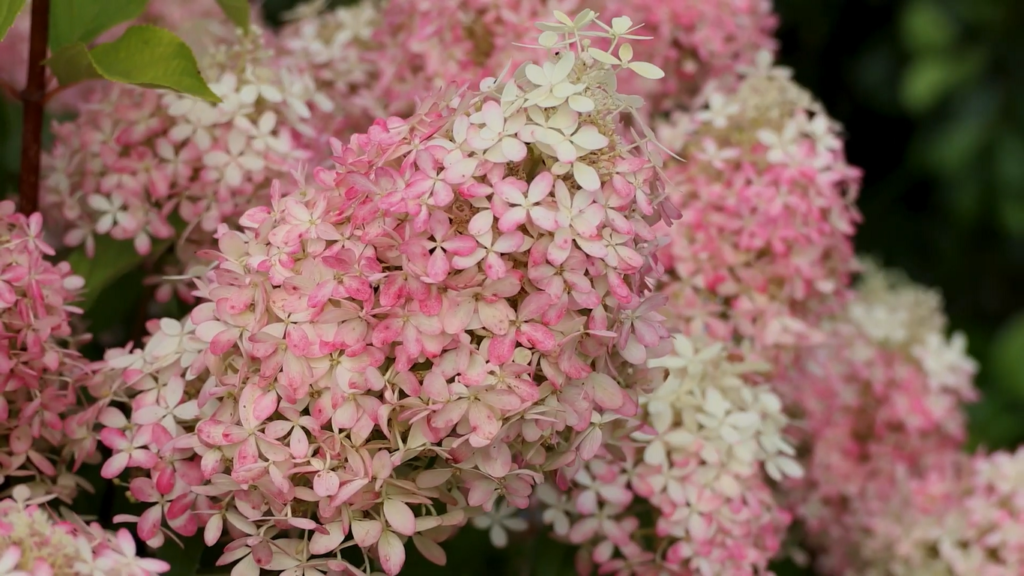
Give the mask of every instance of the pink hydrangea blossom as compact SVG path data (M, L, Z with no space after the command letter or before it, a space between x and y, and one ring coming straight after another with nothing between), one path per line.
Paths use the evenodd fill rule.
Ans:
M65 511L66 519L57 518L43 504L54 496L32 498L27 486L21 485L14 488L13 497L0 501L0 573L9 576L149 576L170 570L170 566L162 560L136 557L136 542L128 530L122 528L117 534L106 532L96 523L88 525L72 513Z
M648 104L642 111L646 114L663 114L688 107L710 80L729 87L735 83L743 70L753 64L758 53L763 51L774 53L777 43L773 35L778 21L770 0L676 0L669 2L657 0L603 0L595 9L607 18L629 15L646 24L631 34L654 38L637 45L636 59L653 63L666 72L666 78L655 82L642 77L626 77L623 92L643 96ZM624 30L629 28L631 23L628 19L620 23Z
M102 399L103 442L115 452L102 471L109 478L132 468L131 494L150 507L140 516L117 519L137 523L137 534L150 545L161 545L167 533L202 534L209 545L229 539L221 564L232 564L236 576L267 570L369 571L375 563L390 576L402 570L408 540L430 561L445 563L441 541L473 517L497 539L520 524L507 510L528 508L534 487L559 471L577 470L597 454L606 424L638 413L635 371L670 347L653 290L654 223L672 216L661 209L665 191L658 155L649 139L630 141L617 133L634 100L615 90L615 77L657 68L603 64L589 50L622 42L586 10L574 19L556 11L556 22L543 24L537 61L523 65L508 81L485 80L478 91L452 85L423 101L412 117L381 119L346 143L332 141L334 167L296 173L296 182L271 186L269 203L245 211L238 230L220 230L214 270L197 282L200 305L185 319L150 322L151 337L142 348L108 351L108 372L94 386L93 395ZM353 545L363 552L355 566L339 559L336 552ZM615 186L615 177L628 177L633 187Z
M782 402L758 376L768 366L742 361L719 343L705 344L677 334L674 338L674 353L648 362L649 369L635 375L646 382L639 395L641 410L635 417L620 417L601 429L596 456L582 466L558 473L558 488L571 487L566 495L547 484L538 494L546 520L558 536L580 546L576 564L581 574L591 574L595 566L600 574L642 575L666 573L752 575L762 573L782 543L791 516L777 504L768 481L802 476L802 469L793 457L796 452L782 434L788 421L782 411Z
M213 34L201 50L202 71L223 102L215 105L191 96L120 85L106 85L80 104L78 118L54 125L55 145L44 157L43 205L63 227L63 243L68 246L84 245L88 256L94 253L96 235L133 242L137 252L156 261L156 270L170 280L157 276L149 280L162 283L156 298L165 302L175 293L190 301L189 280L205 269L195 252L215 246L211 237L221 223L234 223L244 210L268 200L271 179L287 174L289 163L307 160L311 154L303 142L315 132L309 122L316 93L311 79L280 65L272 48L265 45L259 33L243 35L212 25L205 28Z
M824 325L825 341L797 352L777 376L778 388L798 417L799 441L805 452L806 478L786 488L785 494L800 521L806 526L810 546L827 574L926 573L914 570L890 572L882 568L889 560L925 571L925 561L944 529L926 517L937 519L953 495L941 493L966 480L961 447L967 433L959 404L977 397L972 380L978 366L966 353L963 335L946 336L946 323L939 295L869 265L846 314ZM1009 574L1015 571L963 571L947 568L941 574ZM902 554L925 556L899 558ZM971 545L985 546L981 539ZM912 532L908 526L919 522Z
M726 92L712 84L701 97L704 104L691 113L678 113L657 128L659 141L686 160L672 163L665 171L674 185L671 198L684 214L669 231L670 241L661 252L661 260L676 280L666 282L671 325L688 332L706 333L719 340L748 339L759 349L806 344L820 339L818 323L841 309L855 264L851 236L860 217L854 205L861 172L846 163L836 125L810 95L790 80L787 70L772 66L769 55L763 53L756 68L749 69L737 88Z
M90 433L91 415L78 409L79 393L91 374L91 364L75 351L76 345L88 339L88 335L74 335L72 328L73 317L82 312L72 303L84 283L82 278L73 274L67 262L53 264L44 259L55 252L43 239L43 221L39 212L27 217L16 212L14 202L3 200L0 204L0 483L13 478L26 478L50 489L68 501L80 484L71 473L94 452L96 440Z
M344 102L344 113L325 118L331 125L325 133L341 138L355 132L365 131L374 118L391 115L406 116L415 110L417 101L451 82L466 83L472 86L504 69L514 70L536 52L528 45L536 43L534 22L547 16L552 8L573 12L581 2L567 0L554 3L540 0L441 0L426 2L419 0L389 0L382 3L363 2L324 11L324 2L315 1L299 7L292 14L293 20L280 32L281 42L297 65L308 67L323 90L336 102Z

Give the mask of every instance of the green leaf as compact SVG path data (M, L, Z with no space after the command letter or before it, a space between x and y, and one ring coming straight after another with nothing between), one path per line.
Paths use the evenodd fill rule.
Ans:
M929 54L913 59L905 72L902 81L900 95L904 105L910 112L923 113L931 109L952 91L959 87L980 71L985 61L985 53L978 51L970 51L946 54Z
M85 290L78 305L87 311L95 304L98 297L106 287L131 270L142 263L145 258L137 253L132 241L115 240L107 236L97 236L95 254L91 259L85 253L84 248L80 248L69 254L68 261L76 274L82 276L85 281ZM156 240L152 246L151 255L162 254L174 240Z
M0 0L0 41L4 38L7 32L13 24L16 18L25 4L25 0Z
M1019 401L1024 401L1024 314L1020 314L1003 323L997 332L990 348L989 363L987 367L990 379L998 389L1007 396Z
M992 390L984 393L980 402L966 406L969 436L965 449L970 452L980 449L993 450L1012 448L1020 443L1024 436L1024 421L1019 417L1019 406L999 390Z
M51 0L49 47L54 50L77 42L88 43L95 39L104 32L121 23L135 19L144 12L148 0Z
M934 2L930 0L914 0L906 5L900 18L900 23L903 42L911 52L919 54L943 49L951 45L956 39L957 31L951 18Z
M206 546L204 542L202 532L190 537L182 538L184 548L179 547L177 543L169 540L160 548L156 552L156 556L171 565L170 572L164 572L164 576L196 576L201 558Z
M247 32L250 27L250 6L248 0L216 0L218 4L230 20L239 28Z
M179 38L169 31L154 26L141 25L130 27L121 37L112 42L99 45L90 50L83 43L76 43L57 50L47 63L62 86L89 79L102 78L112 81L156 88L166 88L199 97L212 102L220 102L219 98L210 90L200 74L196 60L190 48Z
M67 85L94 79L100 79L104 77L97 69L86 45L81 43L76 43L57 49L46 62L61 85Z

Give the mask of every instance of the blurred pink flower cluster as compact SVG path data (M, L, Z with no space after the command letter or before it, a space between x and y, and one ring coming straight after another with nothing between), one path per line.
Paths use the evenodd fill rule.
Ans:
M0 501L0 574L7 576L148 576L169 571L171 567L163 560L136 557L136 542L128 530L122 528L116 535L105 531L98 523L87 524L73 513L65 512L67 520L58 519L42 505L53 497L31 498L30 490L23 485L13 488L13 497Z
M689 333L705 333L717 340L745 339L761 350L811 343L820 339L818 323L841 309L855 264L851 239L860 216L854 206L861 172L846 162L838 128L812 96L792 81L787 70L773 65L769 54L761 53L755 67L747 69L736 88L725 91L712 82L701 96L701 105L691 112L678 112L655 128L660 142L686 161L673 161L665 170L673 186L670 197L683 214L667 233L670 242L661 251L662 262L676 280L666 283L671 326Z
M511 71L532 57L534 50L527 45L535 43L536 29L533 22L548 16L553 6L570 12L578 2L571 0L553 3L540 0L505 2L490 0L389 0L383 3L367 2L325 10L323 1L314 1L295 9L291 22L280 31L281 43L294 65L308 69L320 87L333 101L345 103L343 113L328 115L323 119L324 134L346 139L353 132L364 132L373 120L391 115L406 116L415 111L418 100L452 82L476 87L479 81L506 68Z
M777 378L781 395L788 400L799 424L796 430L807 451L805 481L785 487L784 495L804 525L821 568L828 574L1008 574L1020 571L1019 559L1011 571L996 570L1002 560L995 560L983 570L982 558L970 558L972 569L964 571L964 565L930 556L938 540L982 528L969 521L947 534L938 521L948 513L953 523L988 499L986 486L972 487L970 466L983 466L984 456L974 465L961 450L966 434L960 403L976 399L973 377L978 366L967 354L963 334L947 337L940 296L867 264L865 275L844 315L825 324L826 341L798 352ZM968 554L981 554L987 546L1018 556L1024 540L1004 539L1008 532L987 544L981 536L968 544L974 547ZM1020 514L1005 520L1011 526L1024 527ZM996 497L985 504L995 511L1005 505ZM946 571L934 572L941 563Z
M88 335L74 335L72 317L82 312L72 304L84 280L73 274L68 263L51 264L44 258L55 254L42 238L42 216L37 213L29 217L16 213L13 201L1 201L0 206L0 483L18 478L25 478L69 501L76 491L79 481L69 474L94 452L96 441L92 435L89 414L79 409L79 391L91 376L91 365L75 351L76 345L88 339Z
M777 42L773 36L778 21L769 0L602 0L595 9L605 17L628 15L646 24L637 33L652 39L637 45L636 59L652 62L666 72L666 79L653 83L643 78L627 78L620 88L624 93L641 95L647 103L641 112L650 117L688 108L709 81L731 87L745 68L751 66L759 52L775 53Z
M556 8L569 13L584 7L578 0L522 0L514 2L495 0L390 0L381 3L367 2L326 10L324 1L315 0L293 10L292 21L281 30L281 42L297 66L307 67L334 102L345 102L344 113L324 117L325 133L340 137L365 130L373 118L412 113L417 99L451 81L473 85L507 66L513 71L529 57L534 34L533 22ZM638 75L622 79L621 93L641 96L648 102L636 112L646 119L690 104L706 81L714 79L731 85L744 67L750 65L759 50L774 51L775 16L767 0L688 0L668 3L650 0L604 0L586 5L608 18L632 15L646 24L635 33L650 41L637 44L636 60L652 62L669 74L656 82ZM617 53L609 56L616 59L633 57Z
M206 270L194 253L215 246L211 236L221 222L235 223L242 211L267 200L271 179L287 174L286 167L312 156L303 142L315 132L309 122L314 99L326 109L332 104L317 95L311 78L281 66L272 47L267 46L258 31L244 36L214 24L205 27L207 44L199 48L202 70L222 102L215 105L191 96L160 92L127 85L104 85L77 105L78 117L52 126L56 141L44 157L43 207L52 215L51 221L63 223L63 243L70 247L84 244L87 255L93 256L97 235L132 241L139 254L149 255L159 243L154 259L164 253L174 239L170 255L161 262L163 274L170 276L156 293L161 302L171 298L176 288L181 299L190 300L191 278Z
M184 536L203 528L207 544L231 537L221 563L237 562L234 575L302 568L357 573L369 569L371 555L392 576L404 565L407 538L431 561L445 563L439 542L472 516L528 506L533 488L551 470L569 479L601 449L604 423L638 410L634 370L669 346L652 290L653 223L668 217L659 206L666 193L651 142L624 140L617 132L632 100L616 92L614 78L631 73L657 79L663 72L644 61L610 65L594 56L597 43L613 47L632 37L628 19L602 24L587 10L573 20L558 11L554 23L543 23L538 62L523 65L509 81L484 80L479 91L452 86L424 101L410 118L377 120L366 133L332 143L335 166L271 189L269 204L250 209L240 218L242 232L220 227L216 266L196 291L203 301L183 322L166 319L151 324L152 335L144 348L108 351L109 379L104 381L101 441L115 452L101 473L108 478L136 468L129 491L152 506L135 521L140 538L155 546L164 542L163 523ZM340 560L334 552L355 545L364 551L362 567ZM114 399L131 405L128 415L119 410Z
M782 434L788 420L782 411L782 402L758 374L768 367L742 360L719 343L702 343L677 334L672 355L648 361L649 372L634 375L642 385L639 412L635 417L617 417L604 427L604 444L595 457L573 477L558 475L559 487L571 489L567 497L546 484L539 493L545 522L551 524L556 535L581 546L576 562L580 573L616 574L652 575L665 573L751 575L764 573L772 557L779 551L791 516L777 504L764 474L776 481L803 475L794 450Z

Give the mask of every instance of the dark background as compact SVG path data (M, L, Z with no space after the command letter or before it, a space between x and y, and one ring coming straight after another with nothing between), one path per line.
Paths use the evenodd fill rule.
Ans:
M952 329L967 332L971 352L983 365L978 380L984 399L969 408L972 447L1009 448L1024 442L1024 126L1024 0L774 0L781 19L781 59L845 127L850 161L866 170L860 205L866 219L857 238L858 251L906 271L915 281L938 288L945 296ZM469 528L449 549L449 574L570 575L572 553L542 538L519 537L504 554L489 548L484 534ZM15 189L21 110L0 101L0 193ZM102 295L93 320L96 332L120 322L138 306L130 300L144 298L137 279L129 275ZM265 6L271 22L295 0L266 0ZM418 554L410 553L409 574L438 573L420 562Z
M887 265L902 268L916 281L942 290L953 329L968 333L971 353L983 364L978 381L984 400L970 408L972 444L1009 448L1024 440L1024 301L1024 1L1015 0L775 0L781 19L782 62L794 68L798 80L811 89L846 128L849 160L866 171L860 206L866 218L857 238L858 251L878 257Z

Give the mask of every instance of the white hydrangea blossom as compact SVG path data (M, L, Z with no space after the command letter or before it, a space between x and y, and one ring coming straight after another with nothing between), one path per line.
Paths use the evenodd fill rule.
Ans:
M674 354L648 361L649 368L664 368L664 382L641 400L650 426L657 432L657 437L637 432L635 439L649 442L643 456L645 462L668 469L672 457L699 456L697 475L724 496L735 497L742 487L738 479L752 475L761 465L775 481L787 477L800 477L803 471L794 458L795 451L782 434L788 422L780 400L766 385L752 385L745 379L746 375L763 370L762 365L731 360L722 344L697 344L685 336L677 335L674 339Z
M872 263L864 263L865 271L857 298L849 305L849 316L857 327L875 343L910 354L922 367L932 389L968 389L978 368L977 362L968 355L966 336L959 332L946 336L947 322L940 293L911 283L891 272L884 272Z

